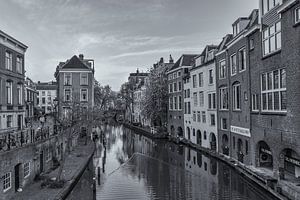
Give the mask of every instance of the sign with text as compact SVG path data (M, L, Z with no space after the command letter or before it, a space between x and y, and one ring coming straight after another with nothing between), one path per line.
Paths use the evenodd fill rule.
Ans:
M285 161L286 161L295 165L299 167L300 167L300 161L297 159L285 156Z
M231 126L231 132L241 135L248 137L251 137L250 130L246 128L239 127L233 126Z

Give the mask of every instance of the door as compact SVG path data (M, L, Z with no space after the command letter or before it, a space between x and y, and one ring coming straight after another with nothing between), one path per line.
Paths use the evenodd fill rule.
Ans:
M44 159L42 158L44 158L43 154L43 150L40 154L40 173L42 173L44 169Z
M20 187L20 168L21 164L17 164L14 168L15 174L15 191L17 192Z

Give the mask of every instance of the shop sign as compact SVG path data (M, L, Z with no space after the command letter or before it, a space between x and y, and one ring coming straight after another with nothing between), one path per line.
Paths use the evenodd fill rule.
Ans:
M241 135L248 137L251 137L250 130L246 128L237 127L235 126L231 126L231 132Z
M261 147L261 152L271 155L272 155L272 152L269 150L262 148Z
M285 161L286 161L293 164L298 166L299 168L300 166L300 160L293 158L285 156Z

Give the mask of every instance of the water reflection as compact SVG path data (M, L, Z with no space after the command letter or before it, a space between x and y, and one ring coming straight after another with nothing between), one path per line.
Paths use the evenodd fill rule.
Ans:
M161 140L157 141L135 134L131 130L118 126L114 127L110 126L102 127L103 135L98 144L97 152L94 161L97 176L100 167L101 184L97 188L97 199L173 199L199 199L208 200L219 199L232 200L236 199L251 200L272 200L258 188L252 185L225 164L191 149Z

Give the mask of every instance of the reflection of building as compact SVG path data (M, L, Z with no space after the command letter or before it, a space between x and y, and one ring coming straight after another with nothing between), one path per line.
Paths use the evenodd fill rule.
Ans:
M216 104L217 106L216 97L216 79L215 54L217 50L217 47L213 45L208 45L203 51L200 55L195 58L195 63L194 67L190 71L190 82L191 108L191 112L192 118L190 127L187 127L186 131L192 133L190 140L194 143L213 150L217 151L217 119Z
M253 10L249 17L239 17L233 24L233 36L225 36L219 47L219 51L217 55L217 69L218 95L219 105L218 112L219 130L220 152L226 154L239 161L247 164L251 164L250 157L251 159L250 151L251 149L250 144L251 140L250 127L250 101L249 97L250 93L249 90L250 86L249 73L249 43L246 36L251 33L252 30L257 27L258 17L258 10Z
M42 112L42 113L47 114L54 112L54 106L55 108L53 101L57 96L57 83L52 81L48 82L42 82L38 81L36 88L38 92L38 96L37 100L38 108L40 108Z
M248 36L249 40L253 42L253 49L250 53L250 69L252 101L251 123L252 125L251 133L253 140L252 151L255 156L252 160L253 164L260 167L268 168L273 171L277 177L288 179L294 177L300 177L300 114L299 105L300 99L299 88L300 73L299 71L300 61L299 57L300 53L300 28L299 24L300 20L300 5L299 1L275 1L276 5L264 0L260 0L260 16L261 26L254 30L252 34Z
M169 105L168 110L168 131L171 135L176 136L184 136L184 111L183 113L184 101L183 99L184 95L184 91L183 84L185 75L188 74L189 69L192 67L194 61L194 57L198 55L193 55L183 54L177 61L168 71L167 73L168 77Z

